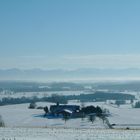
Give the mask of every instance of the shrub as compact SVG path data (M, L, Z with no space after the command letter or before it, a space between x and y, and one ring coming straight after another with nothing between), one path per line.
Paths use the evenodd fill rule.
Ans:
M140 101L139 101L135 103L134 108L140 108Z
M37 103L34 102L30 103L29 108L30 109L35 109L37 105L35 104Z

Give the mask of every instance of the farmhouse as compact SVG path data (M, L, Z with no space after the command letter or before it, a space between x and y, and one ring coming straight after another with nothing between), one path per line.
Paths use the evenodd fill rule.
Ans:
M70 115L74 113L79 111L80 110L80 106L76 105L59 105L59 103L56 104L58 105L51 105L50 108L50 112L53 114L57 114L55 115L62 114L65 112L69 114Z

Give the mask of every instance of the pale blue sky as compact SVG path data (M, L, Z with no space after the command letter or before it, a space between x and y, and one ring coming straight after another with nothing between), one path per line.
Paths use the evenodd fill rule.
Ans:
M85 67L134 67L140 67L140 27L140 0L0 0L0 68L41 68L45 69L56 68L65 68L69 69Z

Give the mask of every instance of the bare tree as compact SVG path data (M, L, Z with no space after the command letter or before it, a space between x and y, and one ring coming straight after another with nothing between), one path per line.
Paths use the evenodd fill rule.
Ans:
M91 121L93 123L95 121L96 117L94 114L90 114L92 115L89 115L89 121Z
M70 115L66 112L63 112L63 119L65 122L65 123L70 119Z
M83 111L81 114L81 120L83 121L85 117L85 113ZM85 106L85 105L84 101L81 101L81 108L84 108Z
M0 116L0 127L5 127L5 124L3 120L1 114Z
M113 128L108 119L103 113L101 116L98 117L103 121L103 124L105 124L109 127L107 128L113 129Z

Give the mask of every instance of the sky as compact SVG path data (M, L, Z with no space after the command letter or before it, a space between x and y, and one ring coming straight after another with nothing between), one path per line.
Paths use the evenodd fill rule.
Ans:
M0 69L18 68L23 69L39 68L44 69L67 69L90 68L140 68L140 17L139 19L140 11L140 0L0 0Z

